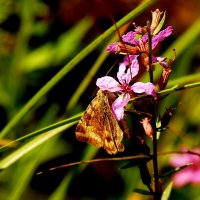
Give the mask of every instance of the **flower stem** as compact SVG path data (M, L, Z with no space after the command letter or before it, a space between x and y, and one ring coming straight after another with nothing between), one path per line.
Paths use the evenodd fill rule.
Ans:
M154 107L152 115L153 116L152 120L153 136L153 161L154 179L154 200L160 200L161 198L161 194L159 182L158 168L157 151L157 139L156 122L156 113L157 111L156 106L156 102L153 98L153 105ZM150 27L150 23L148 20L147 24L148 30L148 36L149 54L149 72L150 82L153 83L153 74L152 57L152 37Z
M155 119L156 113L156 104L154 100L154 110L152 122L153 122L152 126L153 130L153 162L154 178L154 188L155 186L154 195L154 200L160 200L161 198L161 193L160 188L161 188L159 184L158 166L158 162L157 158L158 154L157 147L157 139L156 122L156 117Z
M150 82L153 83L153 74L152 59L152 38L150 28L150 23L148 20L147 24L148 30L148 38L149 52L149 70Z

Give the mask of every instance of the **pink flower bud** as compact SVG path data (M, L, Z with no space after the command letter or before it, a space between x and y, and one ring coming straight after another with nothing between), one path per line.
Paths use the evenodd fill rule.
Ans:
M146 116L145 118L143 118L141 122L145 131L145 134L152 139L153 139L153 129L150 123L150 118L149 120Z

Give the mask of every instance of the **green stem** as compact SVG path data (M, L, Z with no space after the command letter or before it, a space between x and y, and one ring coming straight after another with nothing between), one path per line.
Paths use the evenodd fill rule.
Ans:
M158 165L158 159L157 161L158 156L157 147L157 139L156 122L156 111L157 113L156 104L154 100L154 111L152 120L153 124L152 122L153 134L153 162L154 178L154 189L155 187L154 194L154 200L160 200L161 196L161 193L159 183Z
M161 198L161 193L159 185L159 180L158 167L158 163L157 156L158 158L157 145L157 138L156 121L156 115L157 111L156 107L157 105L155 100L153 98L153 104L154 110L152 114L152 117L153 115L151 122L152 120L153 136L153 162L154 180L154 200L160 200ZM153 78L153 74L152 57L152 37L150 27L150 23L148 20L147 24L148 30L148 36L149 54L149 70L150 82L152 83L154 82Z
M6 136L22 119L27 112L43 97L71 70L84 58L92 51L102 42L110 36L115 30L115 26L114 25L111 27L91 43L76 56L67 64L49 81L28 101L25 105L10 121L3 129L0 134L0 138L2 138ZM144 11L149 7L154 4L157 0L144 0L140 5L120 20L117 23L117 27L120 27L124 25Z
M147 24L148 30L148 38L149 52L149 70L150 82L153 83L153 73L152 58L152 39L150 27L150 23L148 20Z
M171 88L163 90L157 93L159 95L164 95L169 94L176 91L179 91L191 88L199 87L200 86L200 82L197 82L193 83L184 85L180 86L182 85L177 85Z
M177 92L182 90L198 87L200 87L200 82L196 82L194 83L183 85L181 86L177 85L171 88L167 89L157 92L158 97L159 96L163 95L167 95L173 92ZM145 95L140 95L140 96L133 98L130 99L130 103L131 102L143 99L143 98L147 98L149 96Z

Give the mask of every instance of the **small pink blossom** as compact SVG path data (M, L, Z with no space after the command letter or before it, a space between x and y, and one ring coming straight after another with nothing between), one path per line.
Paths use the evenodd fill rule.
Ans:
M184 154L176 155L172 157L171 156L170 162L173 167L180 167L185 165L190 164L189 166L175 173L173 177L174 186L177 187L183 187L184 185L191 184L200 184L200 155L190 154L192 153L187 153L187 149L184 150L186 153ZM191 151L198 154L200 154L200 148L196 148Z
M105 76L101 78L98 78L96 84L101 90L107 90L111 92L119 92L121 93L115 101L113 102L112 107L113 112L117 120L121 120L123 118L124 114L124 108L128 103L132 94L135 93L144 93L149 94L154 96L156 95L155 90L155 86L151 83L145 83L137 82L132 85L130 85L130 83L133 77L134 77L138 74L139 70L139 64L137 58L137 56L130 56L130 58L125 57L123 62L119 64L119 69L117 74L118 82L112 77L109 76ZM130 64L128 63L131 62L131 66L128 68L126 67Z

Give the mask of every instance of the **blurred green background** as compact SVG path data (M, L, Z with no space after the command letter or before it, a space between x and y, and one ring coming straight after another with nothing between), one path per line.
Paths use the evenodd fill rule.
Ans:
M43 137L33 137L39 134L38 130L70 117L84 110L90 102L96 89L96 78L105 75L115 63L118 58L105 52L106 45L113 39L118 40L118 36L109 37L99 43L89 54L79 61L71 60L96 38L101 35L113 24L110 15L117 21L139 5L141 1L133 0L110 0L102 2L98 0L91 0L87 1L81 0L28 0L0 0L0 127L2 131L0 137L1 153L0 170L0 199L18 200L47 199L53 200L66 199L132 199L137 200L149 198L132 192L135 187L143 187L140 178L138 168L118 169L127 162L104 162L58 169L53 171L46 171L50 168L72 162L101 157L109 157L103 149L97 149L75 140L75 123L78 118L61 129L54 127L53 131ZM167 13L165 26L170 25L174 27L173 35L165 40L156 51L156 55L163 54L169 58L173 56L172 48L176 49L177 59L173 66L173 70L168 87L178 84L185 84L200 81L200 20L199 16L200 4L198 0L185 1L177 0L161 0L156 2L132 20L138 25L145 25L147 20L151 18L151 11L157 8ZM192 148L200 145L200 88L194 88L170 94L161 104L159 112L163 113L166 107L173 105L177 107L176 111L167 131L161 137L159 144L159 151L163 152L178 149L182 144ZM200 200L199 186L189 185L179 189L173 189L170 199L189 199ZM39 101L33 100L21 114L17 114L39 90ZM168 166L169 156L159 157L160 168ZM12 144L5 148L3 146L30 133L36 133ZM44 89L40 90L51 78L55 80ZM117 70L113 69L111 73L115 74ZM45 171L40 175L36 175L40 171ZM13 124L7 124L14 119Z

